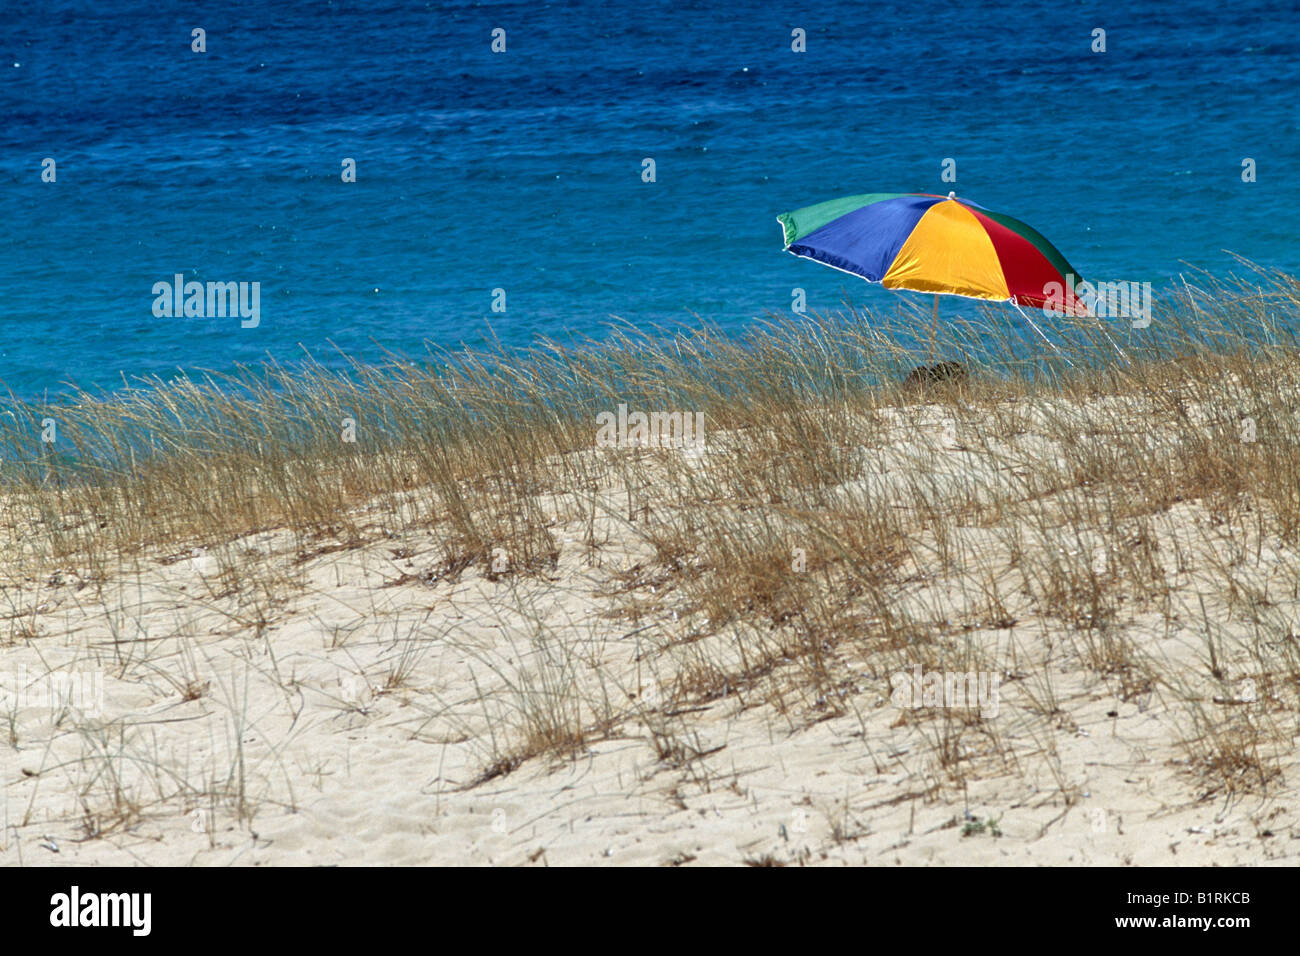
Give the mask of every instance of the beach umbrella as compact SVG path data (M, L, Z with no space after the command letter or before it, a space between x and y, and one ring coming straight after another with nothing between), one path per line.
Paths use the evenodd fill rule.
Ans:
M938 296L946 294L1040 308L1047 306L1061 313L1083 317L1092 314L1074 291L1081 279L1059 251L1037 231L1018 220L954 195L910 194L863 194L828 201L779 215L787 251L891 288L935 294L935 315L937 323ZM1041 336L1041 330L1024 316Z

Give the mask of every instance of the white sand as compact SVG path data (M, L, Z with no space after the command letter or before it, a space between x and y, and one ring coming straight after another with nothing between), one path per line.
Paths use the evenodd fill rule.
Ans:
M689 614L650 581L630 593L649 608L640 621L609 613L630 598L614 592L619 569L649 560L650 550L613 517L598 523L599 551L583 545L584 528L557 512L558 566L550 578L489 577L473 566L456 581L391 583L439 565L438 539L424 531L295 561L289 533L256 534L237 543L248 579L279 580L224 596L212 555L122 565L99 593L72 569L45 581L7 582L4 599L27 636L0 648L0 673L23 674L40 693L50 672L100 675L104 707L51 708L43 698L0 707L0 763L0 863L11 865L738 864L748 861L905 865L1296 864L1300 855L1294 740L1270 743L1280 773L1263 787L1217 788L1177 744L1191 729L1166 687L1124 691L1066 649L1061 623L1042 620L1010 589L1014 627L979 626L963 636L1001 673L999 714L980 723L966 711L902 710L890 701L890 681L868 657L841 659L843 714L801 694L793 662L767 680L794 686L783 714L760 684L663 712L665 687L698 653L719 661L736 652L728 632L687 640ZM1248 641L1247 627L1222 603L1213 565L1194 563L1178 575L1170 614L1137 607L1119 626L1165 672L1197 672L1206 649L1197 594L1211 593L1208 614L1233 640ZM568 754L530 755L511 771L474 783L525 737L525 718L576 701L607 705L618 719ZM986 454L951 446L930 467L952 472L957 499L1001 467ZM898 607L947 607L956 621L979 589L918 583L897 594ZM1159 519L1164 555L1181 532L1203 545L1206 510L1189 502ZM1238 563L1264 585L1297 555L1268 539ZM957 554L981 553L997 568L1002 539L987 528L962 527L948 544ZM911 426L900 425L897 459L877 455L863 486L902 481ZM1271 705L1205 700L1213 717ZM935 757L948 740L960 759L951 773ZM1040 702L1050 693L1060 712L1044 715ZM1294 713L1273 713L1294 734Z

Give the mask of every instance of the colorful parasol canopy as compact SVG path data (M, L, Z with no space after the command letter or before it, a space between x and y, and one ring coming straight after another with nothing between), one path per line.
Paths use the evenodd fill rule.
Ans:
M912 193L908 194L866 194L832 200L779 215L787 251L895 289L1002 301L1082 316L1090 312L1074 291L1081 279L1057 249L1033 228L1018 220L955 197Z

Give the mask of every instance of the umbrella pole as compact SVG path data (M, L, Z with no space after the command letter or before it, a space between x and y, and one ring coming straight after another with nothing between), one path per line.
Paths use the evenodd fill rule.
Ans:
M933 360L936 351L938 319L939 296L936 292L934 296L933 309L933 319L930 340L930 358Z

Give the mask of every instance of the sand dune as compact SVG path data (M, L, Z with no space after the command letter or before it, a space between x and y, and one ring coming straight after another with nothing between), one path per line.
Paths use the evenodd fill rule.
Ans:
M1051 489L1049 464L1065 461L1060 415L1076 414L1082 427L1136 413L1134 408L1020 402L964 410L925 404L884 412L873 444L857 447L860 473L825 490L820 518L891 511L910 516L911 540L877 568L834 563L834 544L809 533L808 502L777 506L721 495L695 507L789 545L787 577L806 576L835 622L811 635L780 592L724 615L701 599L700 580L728 581L717 558L664 560L681 481L753 462L753 435L715 433L696 461L673 450L621 449L574 453L619 463L588 495L533 495L556 549L553 566L525 575L505 555L449 566L441 528L382 532L392 498L360 509L376 533L354 545L267 529L210 548L120 561L102 581L71 564L42 579L8 582L9 640L0 653L5 688L1 860L8 865L677 864L1286 864L1300 856L1295 790L1296 589L1300 555L1246 513L1227 518L1211 501L1186 500L1115 516L1124 496L1087 486ZM897 689L932 673L996 675L996 716L969 705L900 706ZM882 604L861 597L864 570L884 582ZM628 484L651 488L629 517ZM1144 418L1150 437L1177 443Z

